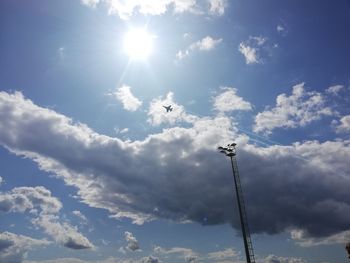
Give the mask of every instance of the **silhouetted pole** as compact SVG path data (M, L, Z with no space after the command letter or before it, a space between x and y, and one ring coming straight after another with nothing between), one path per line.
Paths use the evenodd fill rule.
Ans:
M255 260L253 250L252 243L248 226L247 216L245 210L244 200L238 170L237 162L235 157L236 155L235 143L226 145L228 147L218 147L218 150L223 153L230 158L235 185L235 189L238 205L240 217L241 227L243 238L246 257L247 263L255 263Z
M347 251L349 260L350 258L350 242L348 243L347 243L346 247L345 247Z

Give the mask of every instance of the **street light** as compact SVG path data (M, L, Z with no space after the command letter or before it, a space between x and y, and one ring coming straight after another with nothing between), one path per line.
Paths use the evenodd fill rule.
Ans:
M219 151L229 157L231 161L232 171L234 179L235 185L235 189L238 205L240 217L241 227L244 243L245 252L246 256L247 263L255 263L255 260L253 250L252 243L249 230L248 225L247 217L245 209L243 194L239 176L237 162L235 157L236 155L236 143L232 143L227 145L227 147L223 147L219 146L218 149Z

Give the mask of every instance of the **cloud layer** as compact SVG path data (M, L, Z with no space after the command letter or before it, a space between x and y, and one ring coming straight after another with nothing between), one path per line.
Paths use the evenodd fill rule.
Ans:
M8 232L0 233L0 262L9 263L18 263L22 262L26 255L28 251L38 248L41 248L50 244L50 242L44 239L40 240L38 239L34 239L29 237Z
M29 212L33 217L31 221L33 225L41 228L57 242L68 248L75 249L80 249L93 248L93 246L88 239L76 230L76 229L66 222L62 224L59 219L58 213L62 206L61 202L56 198L51 196L51 192L43 187L17 187L6 193L0 192L0 212L7 213L15 212L20 213Z
M238 228L237 210L232 210L232 203L235 203L230 167L227 160L215 150L218 145L227 143L234 138L238 145L238 159L247 206L247 210L252 232L277 233L292 228L302 229L308 236L325 237L350 229L350 204L348 162L350 155L350 141L340 139L326 142L310 141L284 146L259 147L248 143L249 137L238 134L230 118L224 116L196 118L188 128L174 127L149 136L143 140L130 142L98 134L87 127L51 110L43 108L24 98L22 94L0 92L0 144L15 154L32 159L43 170L55 174L68 184L76 186L82 201L91 206L108 210L112 216L117 218L126 217L139 224L158 218L162 218L180 222L191 220L203 224L218 224L229 223Z
M109 14L116 14L122 19L126 20L135 14L138 13L145 15L162 15L171 10L176 14L187 12L197 14L207 14L216 15L220 16L223 15L227 6L227 0L209 0L208 3L195 0L154 0L150 1L136 0L132 1L114 0L81 0L81 3L87 6L94 8L101 3L103 3L108 6Z

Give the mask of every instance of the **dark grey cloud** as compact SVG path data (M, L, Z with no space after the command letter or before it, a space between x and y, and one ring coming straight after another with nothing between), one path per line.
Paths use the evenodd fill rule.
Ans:
M261 149L255 154L245 150L240 151L239 163L245 184L245 190L252 230L258 232L276 233L292 227L304 229L313 236L322 236L349 229L350 209L350 197L346 190L349 186L349 178L346 161L350 154L349 141L327 142L321 143L315 141L286 147L271 147L267 149Z
M15 154L29 158L36 162L42 170L56 174L68 184L76 186L82 201L94 207L107 209L115 218L126 217L138 223L158 218L162 218L180 222L191 220L206 225L231 223L235 228L239 227L231 173L228 160L216 152L216 147L235 138L238 145L238 159L251 229L254 233L266 232L272 234L291 229L304 229L308 235L322 237L350 229L350 176L348 170L348 161L350 157L350 141L339 139L325 142L311 141L284 146L259 147L248 143L248 137L238 134L230 118L223 116L212 118L199 118L188 128L175 127L150 136L140 141L128 142L98 134L87 127L53 111L37 106L18 93L12 94L0 92L0 144Z
M84 244L78 240L71 238L73 237L68 237L68 238L64 243L63 245L68 248L79 250L82 249L86 249L91 248L91 244Z
M12 240L4 239L0 239L0 253L10 247L14 245L14 241Z

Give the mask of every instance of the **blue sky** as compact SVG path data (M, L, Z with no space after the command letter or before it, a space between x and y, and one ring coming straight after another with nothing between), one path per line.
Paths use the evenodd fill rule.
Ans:
M217 147L235 141L237 145L237 155L256 260L260 263L284 263L343 262L346 257L345 244L350 241L350 178L348 161L350 157L350 54L349 49L350 1L312 1L174 0L132 1L110 0L15 1L3 0L0 4L0 234L0 262L48 263L52 262L107 263L244 262L245 258L229 160L217 152ZM125 43L127 34L135 29L144 30L146 37ZM149 40L153 49L141 58L135 54L143 51ZM173 111L167 113L162 105L172 105Z

